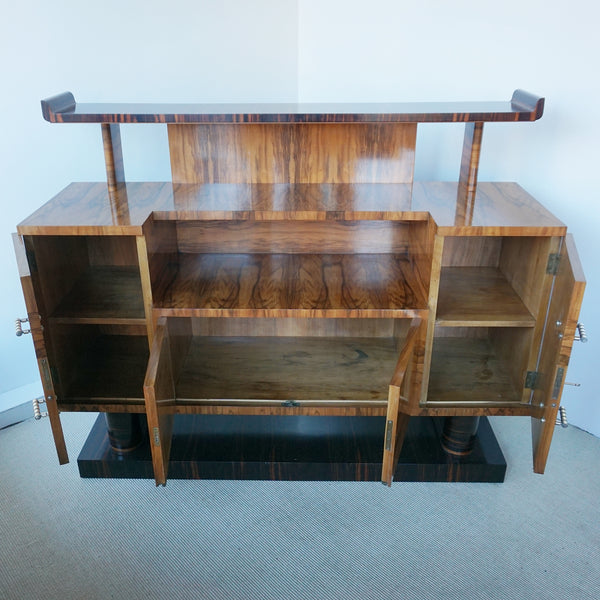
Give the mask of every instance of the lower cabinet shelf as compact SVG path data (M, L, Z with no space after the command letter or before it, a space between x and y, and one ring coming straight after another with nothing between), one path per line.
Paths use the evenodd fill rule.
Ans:
M492 329L488 330L472 330L478 337L442 337L434 340L427 405L459 405L497 406L518 405L523 403L524 383L529 348L526 342L530 339L531 329L506 328Z
M149 357L149 351L147 337L139 335L110 335L101 333L96 327L79 327L78 337L72 334L71 360L63 362L60 367L58 375L64 391L60 398L59 408L63 410L87 410L136 412L144 410L143 382Z
M175 374L177 400L186 404L220 402L231 404L256 401L280 404L290 401L303 404L361 403L385 406L387 402L388 388L398 356L397 341L392 338L268 337L193 337L179 375Z

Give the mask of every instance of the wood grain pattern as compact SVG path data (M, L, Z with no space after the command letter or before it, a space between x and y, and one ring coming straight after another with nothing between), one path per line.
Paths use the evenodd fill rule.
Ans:
M521 402L521 390L514 387L507 364L500 360L489 341L473 338L441 338L434 341L427 408L439 405L465 404L493 407L493 405L507 407Z
M330 338L322 336L316 338L254 337L220 337L193 338L185 364L177 377L177 397L179 401L224 405L249 401L272 402L276 405L288 400L315 405L350 404L357 403L386 405L389 384L399 355L394 338Z
M406 392L410 387L411 367L414 363L414 351L422 331L420 319L413 319L408 332L393 373L388 392L388 401L386 417L386 429L384 442L381 481L391 487L393 475L396 469L396 464L408 424L408 416L401 413L400 405L402 401L407 403Z
M119 185L125 183L125 176L121 141L120 128L119 124L102 124L101 126L106 168L108 188L110 192L114 192L118 189ZM114 198L117 199L119 195L115 195Z
M411 259L403 255L371 255L260 254L180 254L176 276L162 298L155 299L155 309L161 314L174 316L269 317L408 317L426 315L427 295L423 282L417 280Z
M171 362L169 334L165 319L159 319L151 351L143 387L153 463L156 485L166 485L170 450L172 440L173 414L172 410L175 403L175 388Z
M30 326L32 338L49 418L56 450L60 464L67 464L69 460L57 403L57 397L51 373L46 344L46 337L42 323L42 315L45 311L42 298L40 298L41 304L38 304L31 275L31 268L28 261L25 242L19 235L13 234L13 241L24 299ZM35 265L35 256L30 255L31 259ZM28 245L31 253L31 244Z
M456 237L450 236L444 238L444 248L442 260L442 267L497 267L499 263L501 248L502 250L503 237Z
M422 256L427 263L431 250L417 244L418 235L425 226L425 222L363 221L227 221L187 221L177 222L177 242L179 253L274 253L379 254L385 253L402 254L413 252L415 256ZM427 271L424 265L420 271L424 273L423 281L428 281Z
M441 272L436 324L442 326L475 326L531 327L535 326L535 320L500 270L492 267L444 267Z
M259 184L296 183L409 183L413 178L416 124L377 124L329 125L311 124L307 125L283 124L276 127L268 125L170 125L168 129L173 183L255 183Z
M157 219L232 220L427 220L429 213L438 227L438 234L446 236L565 236L567 227L517 184L478 182L472 224L468 226L455 226L457 183L433 182L414 182L411 199L410 185L404 184L276 184L270 185L194 184L146 183L126 184L128 216L114 217L107 183L73 183L17 226L19 235L142 235L144 225L154 212Z
M406 330L410 321L406 319L380 319L376 318L360 319L306 318L239 318L192 318L192 331L195 336L274 337L278 336L289 337L340 337L387 338L396 337L399 346L406 336Z
M459 178L456 208L455 225L471 225L473 218L474 203L476 194L477 180L483 130L483 122L474 122L465 124L465 130Z
M544 473L554 429L554 425L565 381L585 286L585 279L579 258L572 238L569 234L565 239L560 252L560 263L549 307L547 322L539 365L540 378L532 395L532 404L539 409L541 413L532 418L533 455L533 466L536 473ZM563 377L555 389L558 368L563 369Z
M314 122L341 123L380 122L457 122L480 121L535 121L543 115L544 99L522 90L515 90L509 102L439 102L336 104L330 103L230 104L153 104L77 103L72 93L66 92L42 101L42 114L47 121L58 123L80 122L121 123L306 123Z

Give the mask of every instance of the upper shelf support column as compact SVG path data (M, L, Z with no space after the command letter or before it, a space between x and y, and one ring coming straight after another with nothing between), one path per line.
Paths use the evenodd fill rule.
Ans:
M477 185L477 179L484 122L470 122L465 124L465 132L462 155L459 179L456 210L455 225L460 226L467 226L471 224L473 215L473 209Z
M119 124L106 123L101 124L106 167L107 179L110 192L116 191L119 183L125 183L125 177Z

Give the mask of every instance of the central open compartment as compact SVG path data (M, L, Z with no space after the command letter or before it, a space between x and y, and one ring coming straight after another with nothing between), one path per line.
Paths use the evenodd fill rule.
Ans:
M281 407L285 409L311 407L315 409L353 406L377 410L372 414L385 414L390 384L411 323L412 319L317 319L192 318L171 317L160 319L156 337L166 341L159 347L156 343L149 363L166 364L166 368L171 371L175 394L173 412L225 412L236 407Z
M424 317L427 310L432 246L432 229L429 221L280 221L197 220L193 221L154 221L149 229L149 262L152 281L154 309L162 316L231 317L381 318L390 317Z

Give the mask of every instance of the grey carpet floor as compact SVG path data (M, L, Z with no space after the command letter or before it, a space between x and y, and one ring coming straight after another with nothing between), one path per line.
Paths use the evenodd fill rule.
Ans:
M378 483L323 482L170 481L164 489L147 480L84 480L79 478L75 460L96 415L64 414L63 421L72 463L58 467L48 422L27 421L0 431L0 599L114 599L189 598L229 599L495 599L600 599L600 440L575 428L556 430L546 475L532 473L529 419L499 418L491 420L509 465L505 484L395 483L390 490Z

